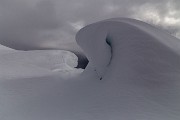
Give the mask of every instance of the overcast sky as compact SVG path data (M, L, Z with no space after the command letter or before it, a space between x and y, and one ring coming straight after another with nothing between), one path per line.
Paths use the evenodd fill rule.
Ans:
M72 45L75 40L75 35L77 31L81 28L86 25L100 20L117 17L126 17L139 19L156 25L161 27L167 30L176 36L180 38L180 0L0 0L0 43L7 46L17 49L21 49L25 50L30 49L50 49L48 48L57 49L62 48L66 44Z

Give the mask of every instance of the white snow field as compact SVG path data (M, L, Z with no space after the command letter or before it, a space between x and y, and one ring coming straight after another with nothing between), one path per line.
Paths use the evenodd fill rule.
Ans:
M61 77L61 74L53 74L40 77L19 78L4 80L6 79L0 79L0 120L180 120L180 41L169 34L146 23L132 19L124 18L106 20L89 25L80 30L76 35L77 42L85 52L90 62L83 73L81 75L77 74L75 77L66 79ZM43 63L39 67L43 68ZM13 59L17 59L14 56ZM37 61L34 58L33 61Z

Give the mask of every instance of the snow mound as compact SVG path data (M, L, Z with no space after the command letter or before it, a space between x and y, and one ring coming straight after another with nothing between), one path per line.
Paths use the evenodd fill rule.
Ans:
M140 21L126 18L113 18L115 19L110 19L91 24L83 28L77 33L76 38L77 42L82 48L86 53L89 60L92 64L97 73L100 78L106 76L121 76L121 78L134 79L139 79L132 76L140 77L144 79L155 80L159 81L164 80L162 81L169 80L180 80L180 40L163 31L148 24Z
M7 60L12 60L21 62L38 66L43 68L50 69L50 70L57 69L57 65L58 66L63 63L68 65L68 66L73 68L77 66L78 62L77 64L78 59L76 55L71 52L67 51L59 50L34 50L32 51L20 51L13 54L7 54L2 56L1 61L2 59Z
M77 64L78 59L76 55L68 51L58 50L35 50L33 51L18 51L11 53L5 54L1 54L0 57L0 78L9 78L23 78L36 77L40 76L49 75L55 72L64 73L66 72L67 74L75 72L82 72L82 70L73 68L76 67L78 63Z

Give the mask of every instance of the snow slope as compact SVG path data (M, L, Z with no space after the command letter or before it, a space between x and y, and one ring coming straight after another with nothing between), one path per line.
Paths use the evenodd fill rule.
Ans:
M180 76L180 53L179 48L180 44L179 40L164 32L143 22L131 19L123 18L119 18L117 19L110 19L92 24L82 29L77 35L77 42L83 49L85 51L90 62L85 70L82 74L71 79L62 79L60 75L52 75L35 78L21 78L5 81L0 79L0 119L5 120L86 120L180 120L180 84L179 80ZM101 76L103 80L99 80Z
M6 47L0 44L0 50L13 50L13 49Z
M4 46L0 44L0 55L3 54L15 52L15 50Z

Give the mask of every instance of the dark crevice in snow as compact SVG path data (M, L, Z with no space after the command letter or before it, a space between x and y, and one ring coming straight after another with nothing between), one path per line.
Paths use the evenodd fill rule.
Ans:
M87 65L89 62L86 56L76 52L73 53L78 57L78 64L76 68L80 68L85 69Z
M111 55L110 60L108 64L109 65L111 63L113 51L111 41L111 39L107 34L106 38L106 42L110 47Z

